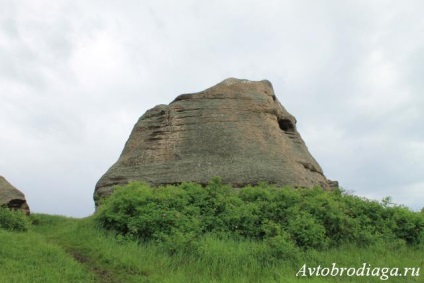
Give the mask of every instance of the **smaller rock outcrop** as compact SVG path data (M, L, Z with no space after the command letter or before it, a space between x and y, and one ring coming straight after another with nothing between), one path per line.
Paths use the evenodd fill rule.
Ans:
M25 198L24 194L9 183L4 177L0 176L0 206L5 206L12 209L22 210L25 214L29 215L30 214L30 210Z

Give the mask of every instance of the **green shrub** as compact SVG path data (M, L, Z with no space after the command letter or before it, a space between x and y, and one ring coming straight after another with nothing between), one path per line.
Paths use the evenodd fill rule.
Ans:
M266 244L270 249L272 257L288 258L295 255L299 249L321 249L348 244L364 247L384 243L392 243L396 245L424 245L424 218L422 214L391 203L390 198L386 198L379 202L347 194L341 190L327 191L320 188L304 189L278 188L264 184L255 187L249 186L236 190L222 183L219 178L213 178L206 187L193 183L186 183L176 186L164 186L157 188L151 188L146 185L135 183L116 188L114 192L102 205L96 214L95 218L103 228L116 231L119 235L145 241L153 241L170 251L175 252L197 245L199 239L205 235L225 239L258 241Z
M0 229L11 231L24 232L28 230L31 224L29 219L24 213L20 211L14 210L4 207L0 207Z
M110 198L105 201L97 213L96 216L97 221L106 229L115 231L119 234L137 239L141 241L155 241L170 246L181 247L185 244L189 244L198 233L201 227L199 219L195 216L199 214L199 209L189 205L190 198L181 188L170 186L153 189L145 185L137 183L133 183L123 187L118 187Z
M409 244L419 244L422 240L421 236L424 231L424 217L416 213L412 212L406 208L402 207L394 207L393 210L393 221L394 219L393 231L397 238L405 240Z
M268 261L274 259L286 259L292 262L297 262L299 258L300 252L299 248L297 247L295 242L291 238L290 234L283 231L281 234L271 237L265 239L264 241L267 245L268 249L266 254Z
M326 247L328 243L328 239L325 234L326 231L324 226L317 221L315 217L311 214L306 212L300 212L290 219L288 227L288 231L292 236L298 246L306 249L311 248L322 248Z

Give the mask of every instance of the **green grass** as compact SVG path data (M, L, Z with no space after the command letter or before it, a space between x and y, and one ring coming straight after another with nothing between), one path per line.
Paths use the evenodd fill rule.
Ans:
M9 232L0 230L0 282L94 282L94 276L89 271L85 265L82 265L77 262L57 244L49 242L44 235L33 232L23 233Z
M261 259L261 251L267 251L260 242L244 240L218 239L212 235L205 235L200 241L195 251L187 251L171 255L155 244L140 244L112 234L99 229L92 218L76 219L48 215L36 214L32 216L35 223L28 233L23 233L0 231L0 282L315 282L379 282L378 277L295 277L298 270L306 263L308 267L321 266L330 266L334 262L340 267L361 267L362 263L367 263L374 267L419 267L424 270L424 250L405 246L379 245L361 249L353 246L347 246L319 251L312 250L302 252L297 259L276 261L268 261L265 253ZM419 277L408 277L390 278L390 282L422 282L423 274Z
M95 215L82 219L40 214L34 214L29 218L18 212L0 208L0 283L17 282L113 282L192 283L226 282L230 283L305 282L379 282L383 281L408 283L424 282L424 236L424 213L413 212L404 207L393 205L388 197L380 203L349 195L339 190L328 192L317 188L308 190L284 188L275 188L264 185L233 190L217 181L212 181L206 188L190 183L153 189L141 184L132 184L119 188L102 206ZM360 268L365 264L369 274L379 271L375 276L346 276L323 276L296 276L303 266L307 268L331 268L334 262L338 268ZM384 268L398 268L401 274L407 268L420 268L420 276L383 276Z

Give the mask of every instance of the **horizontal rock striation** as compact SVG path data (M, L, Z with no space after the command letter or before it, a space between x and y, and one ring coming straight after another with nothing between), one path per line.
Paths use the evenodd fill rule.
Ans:
M230 78L210 88L197 93L179 95L170 105L159 105L147 111L136 123L119 159L101 178L96 185L94 197L97 206L99 198L106 197L113 191L113 187L133 181L142 181L152 185L173 184L189 181L206 184L211 177L220 176L224 182L239 187L264 181L269 183L299 187L321 186L328 189L333 183L326 179L320 166L311 155L296 128L296 119L284 109L276 97L271 83L267 80L259 81L252 81Z

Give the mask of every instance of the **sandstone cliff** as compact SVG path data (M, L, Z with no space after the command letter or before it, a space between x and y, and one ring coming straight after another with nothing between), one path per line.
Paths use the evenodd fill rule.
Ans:
M296 128L296 119L284 109L276 97L272 85L268 80L252 81L230 78L208 89L197 93L179 95L170 105L159 105L147 111L136 123L119 159L101 178L96 185L94 197L97 205L97 199L110 195L114 186L134 181L143 181L152 185L173 184L188 181L192 181L205 184L212 176L220 176L224 182L238 187L263 181L283 186L307 187L320 186L327 188L335 184L326 179L320 166L311 155Z

